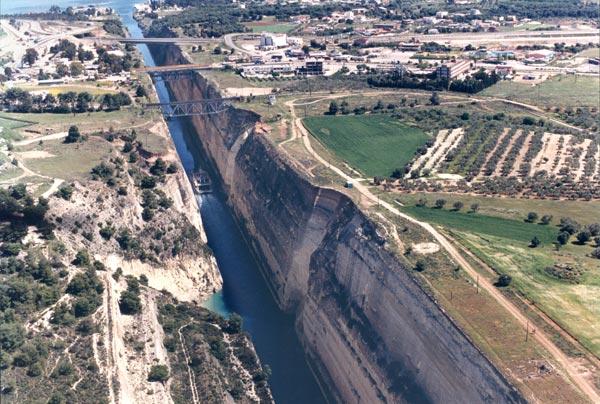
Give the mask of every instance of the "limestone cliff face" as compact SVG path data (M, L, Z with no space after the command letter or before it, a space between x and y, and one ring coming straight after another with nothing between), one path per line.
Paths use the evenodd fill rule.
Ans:
M417 284L406 269L384 247L384 241L377 233L373 224L348 197L334 190L316 187L287 161L254 125L259 117L250 112L231 108L227 113L192 118L202 145L220 176L231 205L256 254L262 261L266 276L281 307L297 315L296 328L307 354L315 364L320 377L330 387L332 396L343 402L444 402L448 403L483 402L524 402L520 395ZM172 95L181 100L219 97L219 93L198 75L192 80L171 82ZM163 56L166 63L184 63L177 48L170 48Z

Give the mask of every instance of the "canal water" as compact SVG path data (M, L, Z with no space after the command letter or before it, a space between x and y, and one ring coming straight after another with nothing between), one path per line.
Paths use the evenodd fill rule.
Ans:
M282 312L276 304L242 235L222 194L217 189L214 193L199 195L199 205L209 244L214 253L224 281L223 290L215 295L206 302L206 307L225 315L235 312L242 316L245 329L250 335L263 365L268 365L272 371L270 383L274 398L279 403L317 404L325 401L317 383L305 359L304 353L295 333L293 317ZM184 119L174 119L167 122L178 153L185 169L189 173L196 168L209 169L204 161L195 129ZM57 5L63 8L70 6L91 4L90 0L0 0L0 14L7 14L46 11L50 5ZM92 3L98 6L111 7L120 14L132 37L143 37L142 33L132 16L134 0L110 0ZM164 82L156 82L155 87L161 102L169 102L170 96ZM155 62L147 46L138 45L146 66L154 66Z

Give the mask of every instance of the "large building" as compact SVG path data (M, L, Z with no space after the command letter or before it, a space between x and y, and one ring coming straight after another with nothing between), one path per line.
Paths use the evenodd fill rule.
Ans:
M323 63L322 61L307 61L304 66L297 69L297 74L300 75L313 76L318 75L322 75L324 74Z
M436 74L438 79L442 79L449 80L453 79L466 72L471 68L470 61L466 60L464 60L451 64L446 64L439 66L436 70Z

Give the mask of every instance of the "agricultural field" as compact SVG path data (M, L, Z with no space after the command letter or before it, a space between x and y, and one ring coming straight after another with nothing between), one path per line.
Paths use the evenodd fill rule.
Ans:
M447 228L479 234L487 236L502 237L524 246L528 246L533 237L537 237L543 245L550 245L556 238L558 230L553 226L534 223L485 215L478 213L467 212L467 208L462 211L454 211L452 206L440 209L432 207L404 206L402 210L416 218L440 225Z
M29 125L29 123L17 120L10 119L4 118L0 118L0 137L6 141L10 141L19 140L21 136L18 131L18 129L22 128Z
M275 18L271 17L263 17L263 20L255 22L246 23L245 26L255 32L283 33L287 33L291 31L299 25L282 22L277 22Z
M433 143L411 162L411 166L406 172L406 176L413 179L424 179L431 184L437 180L452 179L455 186L460 179L473 191L483 194L493 195L549 197L553 198L564 197L579 199L590 199L599 198L600 168L600 147L597 137L590 133L569 132L562 128L540 126L540 121L530 117L486 120L479 116L471 116L461 128L440 130ZM418 190L423 183L416 184L404 179L400 183L403 190ZM438 182L446 190L459 190Z
M481 92L482 95L506 98L511 100L524 102L542 106L569 106L573 107L580 106L594 106L598 107L598 95L600 91L600 78L588 76L554 76L534 86L528 83L519 83L511 81L501 81Z
M312 135L322 143L339 158L369 177L378 176L390 176L395 169L402 169L413 157L417 149L424 145L429 137L420 129L409 126L396 119L383 115L359 115L355 116L315 116L305 118L303 122Z
M417 192L394 195L395 199L404 205L413 206L421 199L425 199L431 204L438 199L446 199L449 207L456 202L461 202L466 210L470 209L471 205L477 204L477 212L482 215L522 221L526 218L529 212L535 212L541 217L545 215L552 216L551 224L556 224L561 217L569 217L582 224L588 225L600 218L600 201L564 201L544 199L526 199L488 196L454 193L423 193Z

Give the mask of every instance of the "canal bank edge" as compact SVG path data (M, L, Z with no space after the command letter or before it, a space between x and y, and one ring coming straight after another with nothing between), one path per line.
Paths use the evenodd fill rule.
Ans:
M251 246L268 271L266 275L280 307L297 315L296 328L307 354L317 366L317 371L339 401L377 402L383 399L394 402L406 400L458 402L487 400L509 402L524 402L522 396L454 324L384 246L372 223L349 198L339 192L314 186L279 153L254 124L260 117L249 111L232 108L221 114L190 118L205 150L219 175L231 206L243 228L251 236ZM169 85L176 100L219 98L219 92L197 73L191 80L179 80ZM154 57L162 64L188 63L178 47L168 46L165 51L151 46Z

